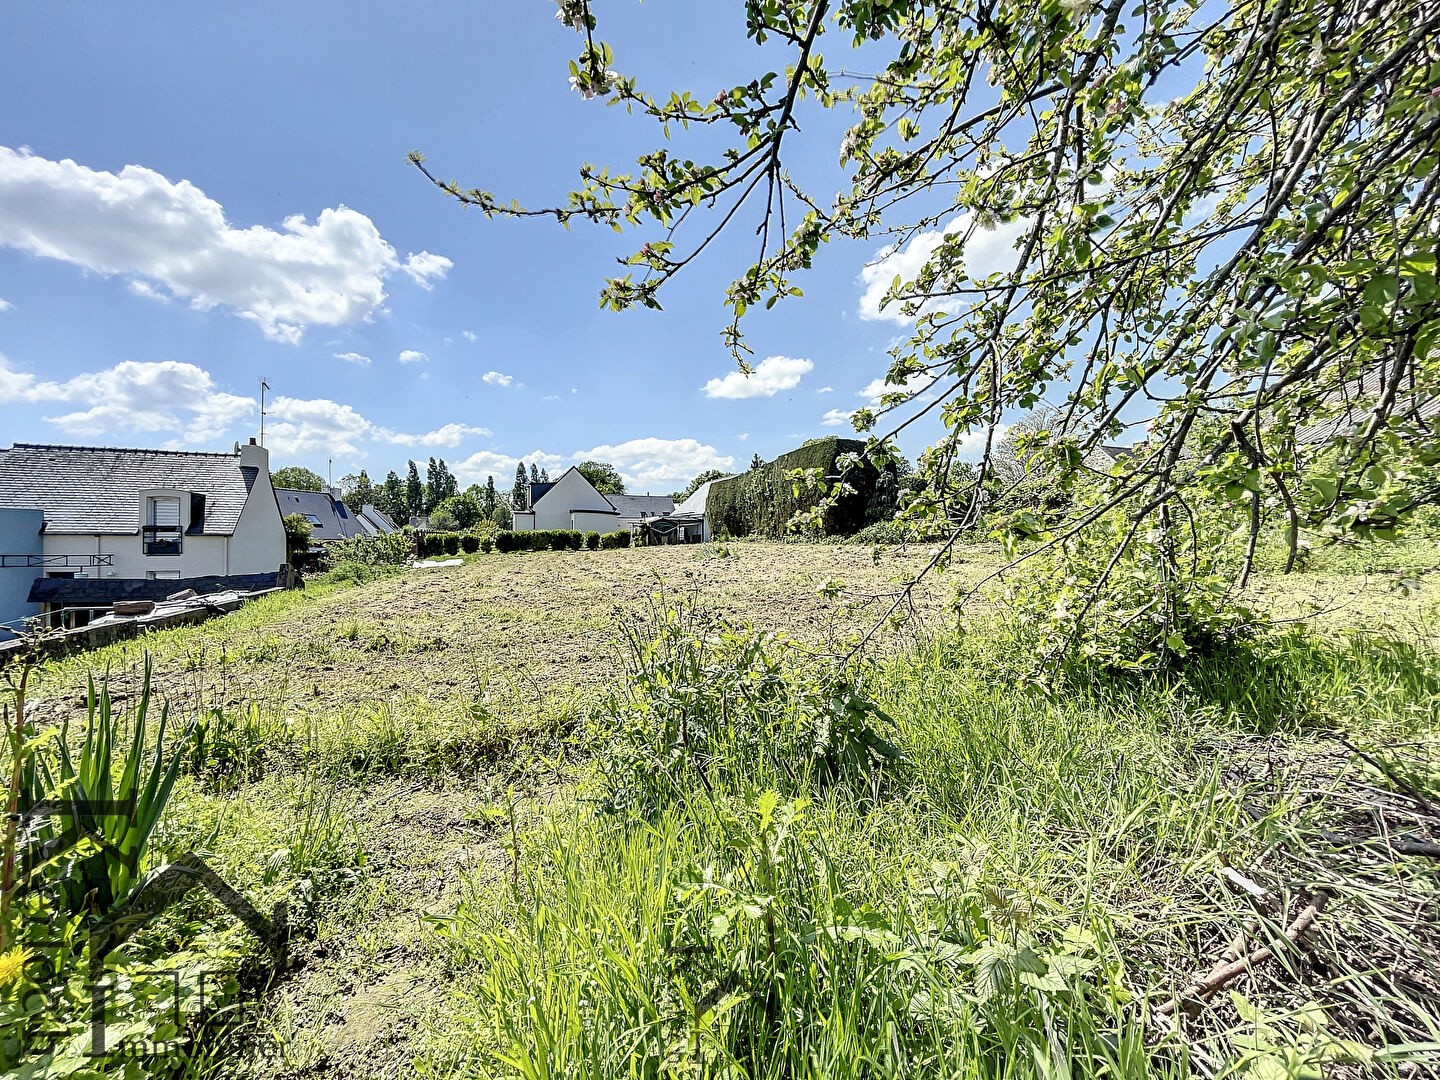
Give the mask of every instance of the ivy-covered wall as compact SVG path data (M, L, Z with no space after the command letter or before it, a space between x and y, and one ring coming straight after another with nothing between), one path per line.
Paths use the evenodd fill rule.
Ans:
M864 452L863 441L829 437L813 440L747 473L714 482L709 491L706 507L712 533L724 531L733 536L756 535L775 537L785 536L790 519L797 511L812 509L820 498L802 484L797 499L789 472L798 469L819 469L827 479L838 475L836 459L843 454ZM884 489L894 492L893 474L887 478L866 460L849 470L844 479L856 490L841 497L825 514L824 535L850 535L887 511L877 505L884 500Z

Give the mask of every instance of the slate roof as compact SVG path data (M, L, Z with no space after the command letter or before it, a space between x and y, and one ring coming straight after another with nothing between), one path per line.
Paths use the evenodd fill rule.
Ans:
M241 465L238 453L210 453L16 443L8 450L0 449L0 507L43 510L48 534L138 534L141 522L141 492L159 487L205 494L204 535L232 535L259 470Z
M375 532L382 534L392 533L398 531L398 527L390 517L371 504L365 504L357 516L362 526L367 526Z
M1351 434L1369 422L1372 410L1381 397L1385 387L1384 379L1386 371L1373 367L1359 379L1342 385L1328 394L1329 403L1344 409L1333 416L1296 429L1295 438L1302 445L1324 444L1340 436ZM1427 394L1415 388L1412 370L1402 379L1392 406L1392 415L1411 415L1417 420L1434 421L1440 418L1440 396Z
M307 517L312 526L312 540L317 543L344 539L364 534L364 528L345 504L328 493L294 489L276 488L275 493L282 518L294 513L299 513Z
M618 512L621 519L625 521L637 521L667 514L674 510L674 499L668 495L633 495L612 494L603 496Z

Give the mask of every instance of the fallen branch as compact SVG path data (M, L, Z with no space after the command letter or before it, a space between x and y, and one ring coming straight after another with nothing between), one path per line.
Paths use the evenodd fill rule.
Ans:
M1264 946L1233 962L1219 966L1209 974L1193 983L1186 998L1204 1001L1255 966L1275 956L1274 947ZM1317 890L1310 904L1302 911L1285 931L1284 938L1293 944L1310 929L1328 901L1329 895L1323 890ZM1166 1016L1173 1014L1183 1001L1178 995L1157 1009L1157 1015Z

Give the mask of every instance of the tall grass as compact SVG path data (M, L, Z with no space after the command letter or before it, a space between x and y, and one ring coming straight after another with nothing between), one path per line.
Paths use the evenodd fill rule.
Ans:
M836 674L775 640L689 612L681 605L660 613L630 640L629 685L596 718L596 772L576 801L522 838L520 871L508 881L479 881L440 935L463 991L450 1024L433 1035L425 1067L475 1076L992 1077L1180 1077L1296 1052L1299 1042L1254 1050L1255 1027L1222 1002L1207 1019L1174 1028L1154 1021L1151 1010L1209 967L1253 910L1223 886L1225 866L1275 866L1277 848L1310 842L1301 790L1235 773L1235 750L1309 724L1306 703L1339 702L1321 721L1420 726L1434 703L1434 670L1408 651L1326 646L1299 636L1277 640L1248 667L1218 661L1166 686L1103 682L1048 698L1015 683L1002 644L975 635L939 640L887 663ZM849 754L835 754L834 702L847 696L854 711ZM1398 884L1387 882L1379 908L1355 903L1350 918L1393 918ZM1311 1039L1300 1066L1363 1053ZM1424 1050L1411 1049L1364 1059L1383 1076ZM1414 1016L1436 1016L1436 1005L1411 1000ZM1275 1020L1269 1038L1300 1027Z

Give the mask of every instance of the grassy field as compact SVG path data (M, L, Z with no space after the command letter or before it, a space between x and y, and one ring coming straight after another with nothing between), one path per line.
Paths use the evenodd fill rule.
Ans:
M1202 663L1165 685L1098 682L1047 696L1019 681L994 612L982 607L957 624L950 597L995 567L993 554L965 549L948 574L928 579L843 674L839 666L930 552L741 542L720 547L473 557L465 566L268 598L222 619L67 659L45 670L31 706L39 727L77 716L91 672L106 672L119 705L138 696L148 656L155 690L207 733L161 822L156 855L199 849L259 906L290 904L294 962L255 1006L212 1031L184 1071L213 1076L1177 1076L1440 1076L1440 888L1426 844L1440 843L1440 675L1434 578L1400 591L1391 571L1312 573L1260 582L1259 603L1282 622L1241 663ZM255 943L206 897L147 934L153 955L222 958L246 981ZM1276 953L1204 1004L1185 991L1223 959L1270 944ZM1283 942L1285 928L1317 899L1322 910L1295 947Z

